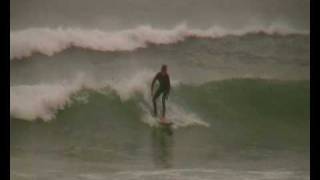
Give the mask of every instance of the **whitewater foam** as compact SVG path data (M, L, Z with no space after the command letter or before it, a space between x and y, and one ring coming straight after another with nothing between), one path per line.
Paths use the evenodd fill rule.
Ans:
M60 27L55 29L49 28L32 28L15 31L10 32L10 60L21 59L31 56L35 53L39 53L47 56L51 56L71 47L81 48L99 51L132 51L141 48L146 48L150 44L170 44L182 41L189 37L214 38L219 38L230 35L239 36L255 33L264 33L270 35L276 34L279 35L302 34L310 34L306 31L298 31L287 26L275 24L267 27L259 26L253 26L236 30L231 30L217 26L213 26L205 30L192 28L188 27L185 23L183 23L176 26L172 29L158 29L148 25L144 25L131 29L111 32L95 29L65 28Z
M172 127L175 129L182 127L195 126L193 125L200 126L208 127L211 125L210 124L202 120L195 114L194 113L185 111L185 110L176 104L172 102L168 103L167 104L166 111L167 111L166 115L168 120L173 123ZM142 121L152 127L158 127L159 125L159 118L153 117L152 115L152 111L151 104L149 103L143 102L145 103L140 102L142 103L139 103L140 107L142 108L144 113L143 116Z

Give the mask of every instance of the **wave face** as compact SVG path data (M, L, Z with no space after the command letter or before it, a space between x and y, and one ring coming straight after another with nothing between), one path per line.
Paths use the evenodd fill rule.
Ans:
M251 79L233 79L206 83L201 85L191 85L179 84L174 87L175 90L171 93L168 105L168 116L177 115L188 115L188 112L194 112L204 118L209 122L217 122L218 119L233 120L243 123L247 121L251 122L258 118L271 124L280 121L288 123L303 123L308 120L309 96L309 81L289 81L273 80ZM64 89L63 93L59 93L59 87L42 86L32 87L22 86L12 91L15 97L21 91L27 92L30 98L29 100L23 99L19 102L31 102L32 104L28 106L17 105L16 110L12 114L14 119L37 120L41 119L48 120L52 118L58 119L63 118L63 114L75 115L82 112L91 111L90 114L99 114L100 111L108 111L109 108L122 110L131 109L133 114L124 114L126 121L135 116L142 121L144 121L143 117L150 114L151 108L150 97L142 91L136 88L134 92L121 92L110 88L90 89L88 86L73 92ZM55 109L52 104L59 102L57 108L58 113L54 116L50 110ZM40 96L44 90L47 94L54 93L50 98ZM178 121L182 119L191 119L186 116L170 118ZM107 117L116 120L116 116L106 113ZM101 105L96 109L89 107L97 103ZM209 128L209 123L198 123ZM38 108L36 105L42 100L42 104ZM183 109L188 110L185 112L178 112ZM92 123L85 120L81 123ZM74 111L79 107L83 110ZM196 116L191 115L197 122ZM34 112L30 110L40 108Z
M256 141L267 144L259 144L261 145L280 145L284 147L288 145L294 145L307 143L303 140L308 137L309 121L309 81L287 81L252 79L235 79L208 83L196 86L179 84L172 93L168 102L168 119L172 120L175 124L174 128L185 127L191 126L209 128L217 137L224 135L224 139L220 143L232 143L228 140L236 141L240 145ZM67 105L64 109L60 109L55 115L55 120L48 124L37 121L39 125L49 129L54 133L68 129L65 133L78 133L82 136L86 136L85 134L81 135L82 132L93 132L90 136L83 139L83 141L105 132L109 125L126 128L141 127L151 127L157 124L150 114L151 109L151 105L142 94L138 92L128 99L124 99L115 91L108 89L102 89L99 91L84 89L73 94L68 100ZM16 117L34 120L53 116L50 111L52 107L43 105L38 111L32 113L38 113L39 117L36 119L28 113L24 114L20 112L13 112L13 134L20 133L27 124L18 122ZM270 127L272 130L272 137L278 137L271 142L262 142L264 137L269 135ZM47 98L46 104L55 103L62 98L54 97L52 102ZM34 99L32 103L39 103L35 97L31 96L29 100ZM33 106L23 110L27 112L32 108L38 108ZM36 131L31 134L36 134L40 136L41 132ZM48 94L49 90L57 90L49 88L44 89ZM289 138L295 138L295 142L289 141ZM226 130L230 132L226 135L223 134ZM22 125L20 128L18 124Z

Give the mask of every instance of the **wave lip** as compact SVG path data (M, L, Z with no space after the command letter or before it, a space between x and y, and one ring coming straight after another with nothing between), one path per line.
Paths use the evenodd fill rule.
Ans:
M54 118L56 113L59 109L63 109L67 104L72 103L70 98L73 93L77 90L70 87L67 87L63 85L37 85L33 86L21 85L17 87L10 87L10 114L14 117L32 121L39 118L45 121L50 120Z
M92 90L99 90L105 84L98 84L95 82L86 79L80 74L73 82L69 82L65 81L60 83L52 84L21 85L13 86L10 87L10 113L12 117L26 120L33 121L38 119L42 119L44 121L49 121L55 118L57 112L63 109L68 105L72 104L72 97L78 92L85 89Z
M216 26L203 30L188 27L185 23L183 23L176 26L172 29L157 29L148 25L144 25L131 29L114 32L110 32L94 29L90 30L77 28L58 28L54 29L48 28L31 28L23 30L15 31L10 32L10 60L26 58L31 56L35 53L39 53L47 56L51 56L71 47L75 47L99 51L132 51L141 48L146 48L149 43L156 44L170 44L182 41L189 37L214 38L220 38L231 35L237 36L241 36L254 33L261 33L269 35L281 35L300 34L305 35L310 33L306 31L299 31L285 26L277 25L273 25L266 27L258 26L254 26L236 30L230 30Z

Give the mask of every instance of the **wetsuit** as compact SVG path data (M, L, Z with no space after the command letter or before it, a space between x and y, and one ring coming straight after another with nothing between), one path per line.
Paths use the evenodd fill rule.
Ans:
M169 75L167 74L162 75L160 71L154 78L152 82L151 90L153 90L153 87L156 80L158 80L160 85L159 87L154 94L153 97L154 115L157 116L157 108L156 101L158 97L162 94L162 116L165 117L166 108L165 105L165 100L166 100L169 93L171 87L170 82Z

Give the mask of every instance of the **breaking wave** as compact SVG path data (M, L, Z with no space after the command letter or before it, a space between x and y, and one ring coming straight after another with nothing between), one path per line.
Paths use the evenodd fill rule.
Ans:
M260 119L267 118L276 119L280 117L292 121L292 118L304 119L308 119L309 85L309 81L292 81L253 79L230 79L232 80L213 81L205 83L201 85L185 85L178 82L173 83L174 89L169 98L167 105L167 115L175 124L175 128L196 125L209 127L212 120L216 118L223 119L232 117L254 119L257 115ZM100 83L89 81L76 81L72 83L65 82L60 84L40 85L21 85L11 86L10 103L11 118L32 121L38 120L49 121L59 118L61 112L67 111L80 104L84 104L81 111L85 111L93 104L97 101L103 101L101 107L97 107L92 110L97 114L110 106L115 106L119 109L125 109L126 103L139 109L139 120L151 126L157 126L157 119L151 116L152 109L151 100L149 89L150 80L142 77L150 77L147 71L124 81L106 82ZM129 112L125 115L129 119L133 117ZM80 112L74 112L75 115ZM113 118L118 118L110 115Z
M150 44L170 44L182 41L189 37L210 38L221 38L227 36L244 36L250 34L280 35L282 36L294 34L306 35L310 32L296 30L286 26L280 25L272 25L267 27L255 26L235 30L231 30L217 26L213 26L205 30L192 28L189 27L183 23L171 29L159 29L148 25L144 25L131 29L112 32L96 29L66 28L61 27L56 29L48 28L32 28L15 31L10 32L10 60L25 58L31 56L35 53L39 53L47 56L51 56L69 48L74 47L100 51L132 51L141 48L146 48Z

